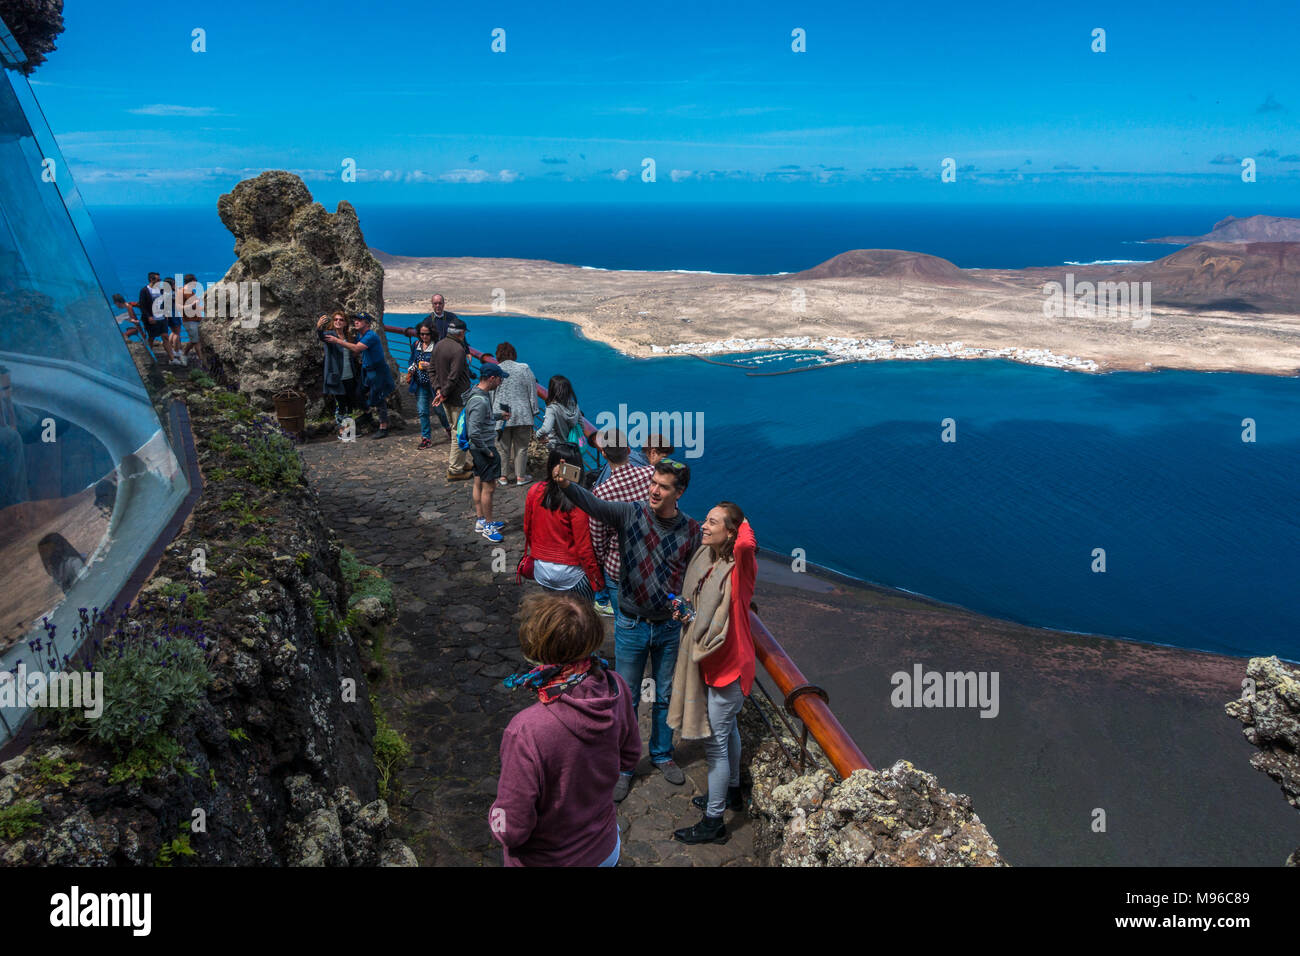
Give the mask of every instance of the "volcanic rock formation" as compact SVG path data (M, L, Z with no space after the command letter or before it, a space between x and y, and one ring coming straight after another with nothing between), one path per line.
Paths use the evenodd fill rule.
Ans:
M1266 658L1252 658L1247 667L1247 680L1243 682L1243 697L1225 705L1226 712L1244 725L1243 736L1260 750L1250 757L1251 766L1263 772L1280 785L1288 802L1300 811L1300 668L1284 664L1274 656ZM1287 866L1300 866L1300 847L1286 861Z
M778 866L1007 866L987 829L974 812L969 796L949 793L938 784L936 778L901 760L884 771L860 770L839 783L824 769L796 777L774 739L761 746L750 764L753 781L751 812L755 820L755 852L762 864Z
M349 312L369 312L379 325L383 316L383 269L367 249L354 208L344 200L333 215L314 200L300 177L284 171L268 171L242 182L218 199L218 215L236 239L234 253L239 257L221 282L205 292L205 318L201 327L202 340L223 378L266 408L275 394L291 388L306 394L309 410L321 407L323 347L314 332L317 316L339 308ZM389 403L400 409L400 388ZM389 365L397 381L397 369L389 355Z

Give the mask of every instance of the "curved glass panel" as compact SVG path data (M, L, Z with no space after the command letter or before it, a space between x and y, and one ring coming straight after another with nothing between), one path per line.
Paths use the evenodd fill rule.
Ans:
M10 68L22 57L7 28L0 21L0 53L5 79L0 85L0 669L0 679L0 744L7 742L30 712L17 688L17 676L60 669L76 651L79 609L110 606L190 490L149 399L97 275L112 276L92 225L25 77Z

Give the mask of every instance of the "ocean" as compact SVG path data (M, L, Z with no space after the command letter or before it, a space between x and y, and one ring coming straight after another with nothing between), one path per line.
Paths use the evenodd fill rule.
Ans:
M854 248L889 248L921 252L945 258L964 268L1015 268L1122 260L1149 261L1168 255L1179 247L1141 242L1165 235L1202 235L1229 212L1242 216L1259 212L1300 217L1300 209L1236 210L1191 206L880 204L746 204L691 205L662 203L617 205L362 206L357 210L368 245L394 255L534 258L596 268L763 274L801 271ZM120 290L129 295L138 290L148 272L194 272L204 283L219 279L233 260L233 239L210 207L113 207L92 208L91 215L112 259Z
M559 372L573 379L585 413L675 411L702 416L703 443L683 509L699 518L719 499L736 500L750 515L762 546L865 580L910 591L1018 622L1239 655L1270 654L1300 660L1300 617L1293 591L1300 574L1300 393L1293 378L1183 372L1082 374L999 361L866 363L764 378L682 357L636 360L580 336L570 324L500 316L468 316L471 343L488 350L507 337L542 380ZM594 267L761 273L800 271L851 248L899 248L939 255L965 267L1005 268L1162 257L1177 247L1140 243L1146 237L1207 232L1226 213L1300 215L1300 210L1077 206L664 206L362 207L358 211L369 245L393 254L540 258ZM148 270L194 272L202 282L219 280L232 260L233 241L211 209L108 207L90 210L125 294L132 298ZM942 441L941 421L954 419L956 441ZM1256 422L1255 442L1241 441L1246 417Z

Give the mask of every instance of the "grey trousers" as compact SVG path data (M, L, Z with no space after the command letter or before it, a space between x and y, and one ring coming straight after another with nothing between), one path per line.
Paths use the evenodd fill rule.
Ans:
M509 480L518 479L526 473L529 442L533 433L532 425L522 425L520 426L507 426L502 429L497 441L497 445L502 461L502 476Z
M740 785L741 742L738 726L738 716L745 700L738 679L730 684L720 688L707 686L707 701L708 715L712 736L705 741L708 782L708 803L706 812L709 817L721 817L725 810L728 787Z

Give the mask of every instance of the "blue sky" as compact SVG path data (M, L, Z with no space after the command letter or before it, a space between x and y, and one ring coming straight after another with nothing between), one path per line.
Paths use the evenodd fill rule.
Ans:
M999 4L992 10L960 5L596 3L548 5L316 2L68 3L59 48L33 77L34 88L88 204L208 204L240 179L272 167L298 171L323 202L799 200L1227 203L1257 207L1300 201L1300 73L1294 69L1300 38L1300 9L1293 4L1187 2L1138 11L1125 4ZM1257 182L1242 183L1240 160L1255 159ZM941 163L951 157L958 181L940 182ZM491 52L495 28L505 29L505 53ZM206 52L192 52L194 28L205 30ZM806 53L792 51L794 29L806 31ZM655 161L656 182L641 181L645 158ZM342 182L343 163L355 159L356 182ZM1104 54L1091 51L1098 26L1106 31Z

